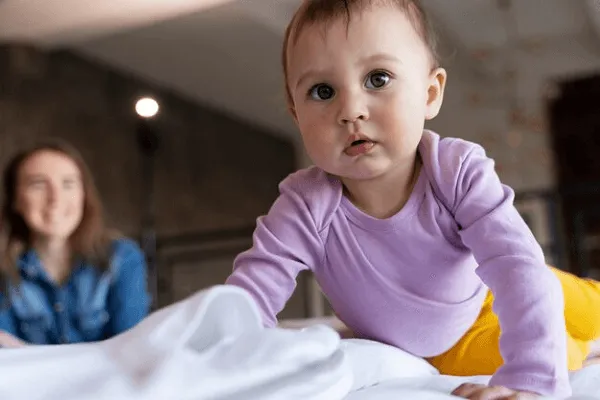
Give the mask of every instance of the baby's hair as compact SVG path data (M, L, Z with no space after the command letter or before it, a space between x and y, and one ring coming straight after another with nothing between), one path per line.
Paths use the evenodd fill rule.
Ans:
M288 52L290 44L295 44L304 27L314 23L329 22L343 16L349 26L352 13L358 11L362 11L370 7L383 5L397 7L403 11L429 50L433 68L437 68L440 64L440 57L438 51L437 36L429 19L419 0L305 0L294 15L285 32L282 53L282 61L285 81L286 99L290 108L294 105L288 83Z

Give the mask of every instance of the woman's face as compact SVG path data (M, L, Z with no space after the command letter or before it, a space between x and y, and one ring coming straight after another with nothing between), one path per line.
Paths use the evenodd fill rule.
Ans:
M81 172L75 162L65 154L51 150L41 150L26 158L17 171L15 204L13 204L15 211L21 215L35 238L52 239L67 239L77 228L82 220L84 204L84 190Z

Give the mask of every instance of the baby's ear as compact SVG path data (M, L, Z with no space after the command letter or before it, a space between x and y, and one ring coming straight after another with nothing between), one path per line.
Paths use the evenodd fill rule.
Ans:
M445 87L447 79L447 73L445 69L441 68L437 68L431 72L428 89L427 104L425 116L425 120L431 120L437 116L441 108L443 101Z

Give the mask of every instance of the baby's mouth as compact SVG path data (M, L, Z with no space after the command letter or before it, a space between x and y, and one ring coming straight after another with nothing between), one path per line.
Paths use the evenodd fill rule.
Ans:
M352 142L344 151L345 154L349 156L356 156L368 153L374 146L376 142L366 139L360 139Z

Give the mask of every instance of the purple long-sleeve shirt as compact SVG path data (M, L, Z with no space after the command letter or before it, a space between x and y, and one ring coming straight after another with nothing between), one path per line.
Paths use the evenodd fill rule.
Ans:
M425 131L418 149L423 165L410 198L401 211L388 219L376 219L360 211L343 194L341 182L315 166L290 175L280 185L280 195L266 215L258 219L252 248L236 258L233 272L226 282L246 289L258 303L266 326L276 325L276 318L295 289L297 273L310 268L339 318L359 336L394 345L418 356L429 357L441 354L456 344L477 319L489 287L495 296L494 308L501 325L500 350L505 363L493 376L490 384L562 397L572 393L568 378L563 295L559 281L545 264L542 250L513 204L514 191L501 183L494 169L494 163L478 145L460 139L442 138L430 131Z

